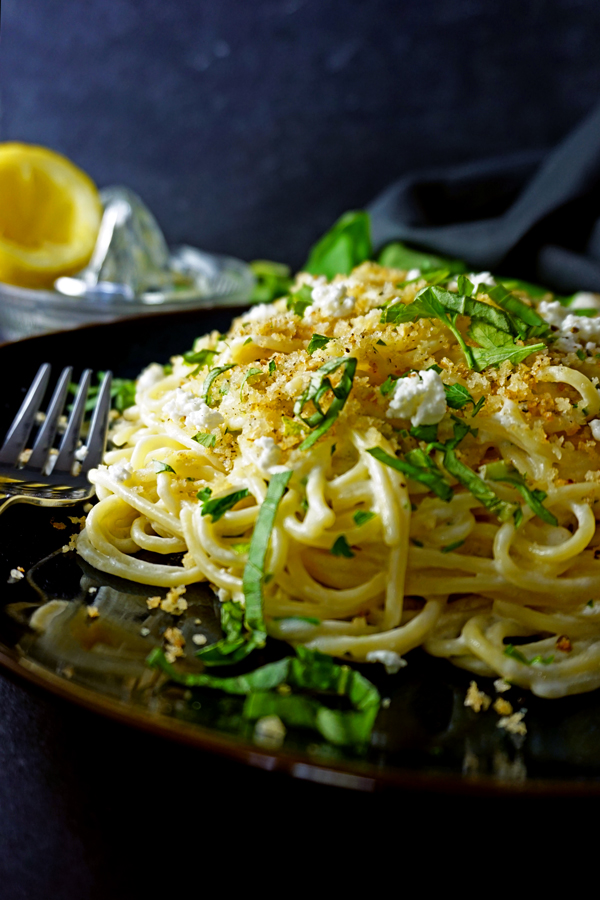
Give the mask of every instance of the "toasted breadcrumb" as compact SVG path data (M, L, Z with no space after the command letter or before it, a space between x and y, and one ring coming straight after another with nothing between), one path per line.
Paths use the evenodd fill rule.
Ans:
M162 598L159 596L153 596L148 598L147 598L146 602L149 609L153 609L158 608L161 602Z
M170 627L165 630L164 637L167 642L167 645L165 649L165 657L169 663L173 663L178 657L182 657L184 654L185 639L179 628L175 627Z
M556 641L556 649L562 652L566 653L570 653L572 650L572 645L571 641L567 635L560 635Z
M67 528L66 523L57 520L53 518L51 518L50 522L53 528L57 530L63 530Z
M61 548L62 552L65 553L69 552L71 550L75 550L77 545L77 534L73 534L70 538L68 543Z
M513 714L513 708L511 704L506 699L502 698L497 698L493 704L493 708L499 715L504 716L509 716Z
M79 524L81 531L85 527L86 517L84 516L79 517L73 516L68 516L70 522L74 524Z
M466 707L470 707L477 713L482 710L486 711L489 707L491 703L491 698L483 692L479 690L476 681L471 681L465 698L464 705Z
M87 614L89 618L96 618L100 615L99 610L96 606L88 606L87 609Z
M501 718L496 726L516 735L525 735L527 732L527 728L523 720L526 713L524 709Z
M176 615L180 615L187 610L188 606L187 602L182 596L186 590L186 585L180 585L169 590L166 596L160 603L160 608L164 611Z
M503 693L511 689L511 684L503 679L499 678L494 681L494 688L497 693Z

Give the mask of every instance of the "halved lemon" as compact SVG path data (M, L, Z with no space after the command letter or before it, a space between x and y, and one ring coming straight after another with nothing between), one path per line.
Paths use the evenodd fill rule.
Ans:
M93 251L101 220L102 208L97 188L86 174L62 155L43 147L12 142L0 144L0 281L20 286L38 288L51 287L57 277L74 273L86 265Z

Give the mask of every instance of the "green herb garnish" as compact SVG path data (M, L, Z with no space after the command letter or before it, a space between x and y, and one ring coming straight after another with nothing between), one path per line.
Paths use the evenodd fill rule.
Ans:
M202 397L208 406L211 406L210 393L211 389L214 382L219 376L228 370L236 366L235 362L210 370L206 377L203 388L203 393Z
M363 745L368 741L379 709L380 697L376 687L357 671L336 663L330 657L299 645L295 657L287 657L243 675L222 678L208 674L181 673L166 661L163 651L159 647L152 651L147 660L150 666L161 669L171 680L191 688L200 687L216 689L234 695L246 695L242 717L252 720L268 715L278 715L288 726L314 729L332 743L341 746ZM354 709L346 710L332 709L306 694L279 695L275 689L284 684L293 689L347 698Z
M353 519L356 525L359 527L369 521L375 517L375 513L371 511L365 510L357 510L353 515Z
M314 275L325 275L329 280L338 274L349 274L352 269L372 256L372 246L370 232L370 218L367 212L352 211L344 214L324 236L312 247L304 270Z
M216 443L216 436L213 434L200 432L193 436L193 440L197 442L205 447L209 448L213 448Z
M202 506L201 514L204 516L210 515L213 523L218 521L227 511L231 509L240 501L249 495L249 491L246 487L237 491L231 493L223 497L205 500Z
M268 303L285 295L292 283L290 269L287 265L267 260L253 260L249 265L255 277L256 281L250 299L250 303Z
M398 459L387 454L382 448L374 447L366 451L380 462L400 472L412 480L427 485L437 496L448 502L453 496L452 488L437 468L423 452L424 459L415 456L411 461Z
M313 374L308 386L304 392L296 401L294 407L294 413L310 428L315 430L300 444L299 450L309 449L334 423L345 404L351 391L357 360L352 357L343 357L329 360ZM333 387L328 375L340 368L344 370L337 386ZM323 397L330 390L333 394L333 399L327 411L323 410L320 404ZM303 409L309 401L313 403L316 412L306 417L302 416Z
M453 551L457 549L462 546L466 542L463 540L458 540L442 547L441 548L441 552L445 554Z
M390 374L382 384L381 384L379 389L382 396L387 396L394 388L396 381L401 377L396 375Z
M312 335L312 336L307 347L307 354L312 355L315 351L324 347L331 341L331 338L316 333Z
M312 288L308 285L303 285L300 289L290 294L286 300L287 309L292 311L302 319L307 308L312 305Z
M240 388L240 400L242 398L244 387L249 378L256 376L256 375L260 375L264 374L262 370L258 368L250 368L245 375Z
M197 492L196 497L200 500L204 502L210 498L212 494L212 490L208 487L204 487Z
M268 371L269 375L273 375L276 371L277 367L274 361L270 359L268 366Z
M444 269L450 274L455 274L467 271L466 265L462 261L422 252L412 249L400 242L393 242L384 247L379 256L378 262L383 266L405 270L418 269L423 273L438 271Z
M174 469L169 465L161 461L153 459L152 461L154 464L154 469L155 473L170 472L168 473L176 474Z
M554 515L542 505L547 496L546 492L539 490L531 490L527 485L523 476L514 467L506 464L503 460L485 465L482 470L482 475L486 480L497 481L509 484L519 492L534 514L548 524L558 526L558 521Z
M330 551L332 555L341 556L348 558L353 558L355 555L347 541L346 537L344 535L340 535L333 544Z
M191 365L195 365L198 367L198 371L203 368L211 365L218 351L207 349L202 349L198 351L191 350L183 354L183 359L186 364Z
M471 415L474 416L479 412L485 401L485 396L483 396L476 402L466 387L460 384L456 384L448 385L444 384L444 389L448 406L453 409L461 409L469 403L473 405L473 410Z

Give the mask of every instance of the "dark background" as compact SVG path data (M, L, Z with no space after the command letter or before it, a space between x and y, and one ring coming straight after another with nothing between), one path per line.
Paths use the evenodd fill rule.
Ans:
M346 209L365 206L389 181L420 165L465 161L515 150L551 147L594 105L600 94L600 4L592 0L214 0L3 0L0 45L0 139L42 143L68 155L102 186L121 182L138 191L156 214L170 242L188 241L211 251L230 252L243 258L266 257L301 265L310 244Z
M157 215L170 242L188 241L209 250L302 263L308 247L343 210L364 206L389 182L417 166L459 162L519 150L551 147L583 117L600 98L600 3L590 0L242 0L2 0L0 46L0 139L42 143L68 155L102 186L121 182L138 191ZM298 874L310 885L323 851L334 868L382 859L382 837L393 836L397 851L385 860L403 864L435 822L452 822L443 839L473 842L473 823L493 821L500 834L514 833L515 821L542 823L557 808L516 809L514 799L501 806L443 798L358 796L243 768L107 722L2 677L0 681L0 898L14 900L157 897L161 892L153 880L171 878L170 895L191 883L200 891L216 880L224 891L262 884L287 892ZM273 883L274 865L284 860L288 875Z

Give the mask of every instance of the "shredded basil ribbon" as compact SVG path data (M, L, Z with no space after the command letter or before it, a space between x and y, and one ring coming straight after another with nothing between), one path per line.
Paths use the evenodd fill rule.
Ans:
M532 490L527 486L523 476L513 467L502 461L488 464L482 469L482 475L485 480L497 481L509 484L519 492L534 514L548 524L558 526L558 520L551 512L544 507L543 502L547 496L546 492L536 489Z
M296 401L294 407L294 414L300 417L304 423L314 430L300 445L299 450L309 449L334 423L345 404L351 391L357 363L356 359L352 357L331 358L313 374L308 386L304 392ZM343 368L342 376L337 386L333 387L330 380L327 376L339 368ZM333 392L334 397L327 411L323 411L320 402L323 397L329 391ZM316 412L308 417L302 416L302 411L308 402L313 402Z
M241 500L249 495L249 490L245 488L229 494L223 497L205 500L202 507L202 516L210 515L213 522L218 521L227 511L231 509Z
M204 382L202 399L203 399L209 407L211 405L210 396L210 391L214 381L222 374L226 371L236 366L235 362L219 367L215 368L209 371Z
M264 567L269 543L278 507L292 474L291 470L274 474L269 483L266 495L258 514L248 552L248 558L243 575L243 590L245 598L245 606L243 610L240 605L230 601L222 606L222 624L225 631L225 637L216 643L198 651L197 655L208 665L228 665L240 661L256 648L264 647L266 639L266 630L263 617L263 597ZM206 505L217 501L207 501L203 507L203 515ZM242 625L246 629L246 633L242 633Z
M299 645L296 649L296 656L287 657L243 675L223 678L203 673L199 674L181 673L166 661L163 651L157 647L146 660L150 666L161 669L170 679L189 688L200 687L216 689L233 695L247 695L243 710L243 717L252 720L268 715L278 715L287 725L316 730L332 743L341 746L364 745L369 739L380 704L380 697L376 687L357 671L336 663L328 656ZM273 690L283 684L296 689L345 697L354 708L348 711L329 708L312 697L302 694L280 695Z
M448 327L459 344L470 368L480 371L490 365L497 366L506 359L516 365L534 352L545 349L545 343L522 346L515 344L513 336L523 336L523 325L516 323L515 318L505 311L478 300L433 286L428 286L420 291L410 304L397 303L383 310L381 322L399 324L414 321L419 318L435 318ZM472 318L468 334L482 347L468 347L456 324L458 314ZM521 304L529 312L529 308Z

